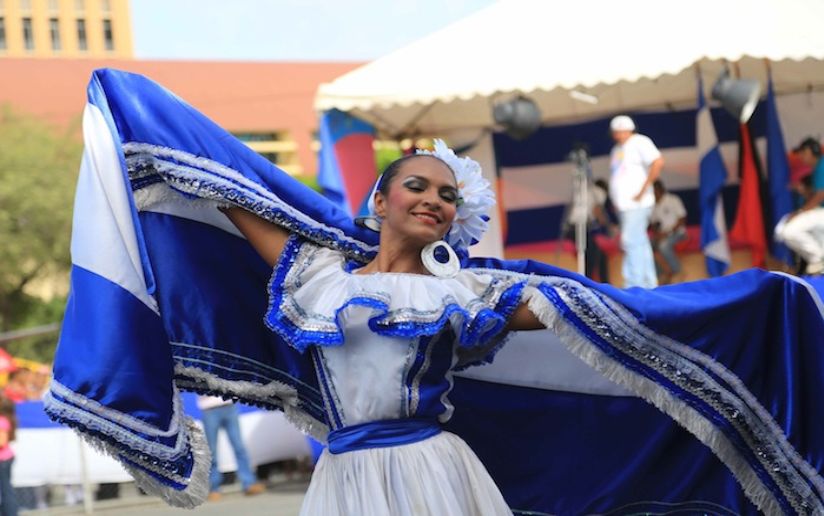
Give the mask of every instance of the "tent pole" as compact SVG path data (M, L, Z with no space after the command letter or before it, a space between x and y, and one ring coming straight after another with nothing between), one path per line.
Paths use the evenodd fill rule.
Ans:
M93 514L93 505L91 484L89 479L88 468L85 445L84 441L78 437L81 472L83 491L83 495L84 513L88 515Z

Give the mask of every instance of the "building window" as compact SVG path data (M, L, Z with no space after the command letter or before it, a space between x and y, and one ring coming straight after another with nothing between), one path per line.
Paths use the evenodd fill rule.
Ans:
M77 33L78 49L82 51L86 51L88 49L85 19L77 19L76 22Z
M114 43L112 27L112 22L108 19L103 19L103 32L105 47L106 51L110 51L114 50Z
M53 51L60 51L62 48L60 34L59 18L50 18L49 23L51 43L51 47Z
M269 161L274 164L278 164L280 159L278 153L272 152L259 152L260 155L265 158Z
M235 137L241 141L246 143L255 142L264 142L277 141L281 139L277 133L269 132L258 133L254 132L248 132L246 133L235 133Z
M33 32L32 19L28 17L22 19L22 23L24 46L25 50L30 51L34 50L34 37Z
M6 48L6 38L5 23L5 19L2 17L0 17L0 50L5 50Z

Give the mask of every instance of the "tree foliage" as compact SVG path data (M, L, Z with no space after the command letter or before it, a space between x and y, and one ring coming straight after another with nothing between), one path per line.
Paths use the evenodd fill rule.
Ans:
M45 317L60 317L51 309L43 309L42 305L51 305L50 300L41 300L26 293L33 282L64 277L70 266L69 251L73 195L82 148L77 128L59 131L34 117L16 112L7 106L0 106L0 331L19 328L23 325L55 322L55 320L32 320L38 313Z

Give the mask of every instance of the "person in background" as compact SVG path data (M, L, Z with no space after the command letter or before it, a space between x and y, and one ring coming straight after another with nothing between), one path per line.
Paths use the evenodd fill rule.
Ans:
M617 225L617 217L613 206L609 196L609 186L607 180L600 178L593 181L594 188L600 192L595 195L597 195L604 199L602 206L603 211L610 224L609 228L612 229L618 230Z
M796 195L795 204L800 207L810 199L814 192L812 179L812 175L810 174L803 177L798 181L791 185L792 192ZM775 233L777 240L782 241L779 235L784 231L783 227L791 217L792 213L783 216L776 226ZM796 253L799 259L796 274L802 274L805 270L807 263L804 258Z
M251 469L247 452L241 436L237 407L231 402L219 397L209 396L198 396L197 404L202 413L202 420L207 443L211 452L210 489L208 501L218 501L221 497L220 488L222 481L222 474L219 470L217 455L218 434L220 429L224 429L234 452L237 464L237 473L245 494L250 496L263 493L265 489L263 485L257 481L256 475Z
M632 119L624 114L611 119L610 130L615 143L610 156L610 164L611 174L609 188L611 199L618 215L621 232L621 246L624 253L622 271L625 288L632 287L654 288L658 284L653 253L647 231L654 202L652 184L658 177L663 166L663 159L660 152L650 138L635 132L636 127Z
M51 378L51 366L43 364L34 369L31 374L31 381L29 387L29 399L34 400L40 400L48 389Z
M17 368L9 373L8 382L4 390L5 396L13 402L18 403L25 401L29 399L29 378L31 373L28 369L22 368Z
M687 214L681 198L668 192L660 179L654 182L655 205L652 212L650 220L653 237L654 253L659 274L658 276L659 284L670 284L674 278L680 276L682 268L674 247L679 242L687 238L686 227Z
M794 151L803 163L812 167L811 182L811 187L807 197L800 208L788 215L780 221L775 230L776 239L782 241L806 262L806 275L818 275L824 273L824 161L820 144L815 138L807 137Z
M14 452L10 445L15 438L17 424L15 410L15 402L0 394L0 513L4 516L16 516L18 512L16 497L11 481L12 466L14 459Z

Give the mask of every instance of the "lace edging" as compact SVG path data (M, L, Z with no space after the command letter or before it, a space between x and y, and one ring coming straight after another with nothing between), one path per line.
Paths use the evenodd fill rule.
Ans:
M274 268L268 284L269 303L264 320L265 324L293 347L303 353L311 345L334 346L343 345L343 329L338 315L352 305L370 307L375 313L369 318L369 327L375 333L391 337L413 338L436 335L450 321L458 327L458 339L460 347L469 348L490 340L502 330L515 307L526 282L505 283L494 278L500 285L490 286L486 292L472 302L471 310L460 306L452 296L443 297L440 307L424 312L412 312L408 309L390 310L384 293L356 293L346 299L335 311L334 316L322 318L305 310L294 301L294 294L302 285L299 278L301 271L310 263L317 248L293 236L288 240L279 260ZM301 270L295 270L295 264L301 262Z
M78 427L107 437L129 449L141 452L166 461L177 461L186 450L186 428L182 427L176 434L175 447L170 447L158 442L140 436L137 431L124 427L110 419L108 415L117 418L121 413L105 407L99 408L97 414L56 397L61 395L55 390L51 390L44 396L44 411L53 419L65 422L72 422ZM172 419L176 428L182 415L179 403L172 415ZM74 392L74 400L81 399L94 401ZM176 390L174 396L178 396Z
M340 229L317 222L304 213L287 204L274 193L235 170L210 159L193 155L182 150L138 142L127 142L122 145L131 179L139 178L141 185L133 184L136 193L142 189L156 185L149 180L153 173L161 178L168 187L180 194L188 201L199 197L196 203L207 201L237 206L310 239L339 249L349 255L362 260L376 252L378 248L347 235ZM144 209L149 203L164 200L165 194L157 191L138 196Z
M776 514L782 512L781 506L770 491L764 485L750 465L740 454L729 440L709 421L700 413L662 388L653 381L629 370L621 364L598 349L555 309L543 294L531 296L528 302L528 307L542 323L555 332L561 341L571 352L610 380L631 390L663 412L667 414L712 450L733 473L749 498L760 510L767 514Z
M272 397L282 400L282 409L288 420L304 433L309 435L321 442L325 442L329 429L326 424L316 419L300 408L300 401L296 389L286 384L276 381L272 381L266 384L259 384L252 382L240 380L226 380L215 375L194 367L177 364L175 368L175 374L185 376L203 384L205 388L196 390L204 394L217 395L226 398L234 398L234 397L271 402Z
M135 480L138 486L148 493L159 496L170 505L183 508L194 508L205 500L209 490L209 476L211 461L211 454L201 430L191 419L179 413L174 414L172 418L179 421L178 443L182 443L179 456L171 458L159 448L126 430L100 424L101 417L84 411L58 400L49 391L44 399L45 410L49 417L72 427L81 439L97 450L118 460Z

